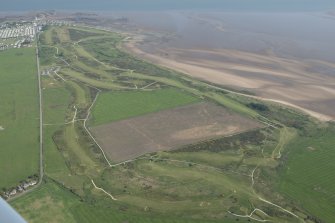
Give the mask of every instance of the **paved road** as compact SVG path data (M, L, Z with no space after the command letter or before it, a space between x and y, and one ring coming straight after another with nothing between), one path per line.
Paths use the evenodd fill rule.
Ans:
M39 186L42 182L44 174L43 157L43 108L42 93L41 78L40 67L39 56L38 43L39 39L39 35L38 33L37 38L36 55L37 69L38 83L39 101L39 106L40 124L39 122L40 134L39 142L40 150L40 160L39 164L40 174L39 181L37 186Z

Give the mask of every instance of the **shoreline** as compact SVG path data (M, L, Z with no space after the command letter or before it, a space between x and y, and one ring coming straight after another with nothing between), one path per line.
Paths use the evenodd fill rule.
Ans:
M185 74L193 78L200 79L198 80L208 81L214 84L215 82L208 78L204 78L198 75L191 74L187 68L187 66L192 66L181 62L174 61L170 59L161 57L156 55L145 52L135 45L144 39L137 39L132 36L132 38L127 38L127 41L123 43L122 48L140 58L152 63L156 63L162 66ZM314 111L292 103L288 101L277 99L251 95L241 93L225 89L223 86L221 89L238 95L269 102L277 103L300 111L323 122L334 121L335 119L334 117ZM213 75L219 75L223 73L219 71L213 71ZM240 84L246 84L245 82Z

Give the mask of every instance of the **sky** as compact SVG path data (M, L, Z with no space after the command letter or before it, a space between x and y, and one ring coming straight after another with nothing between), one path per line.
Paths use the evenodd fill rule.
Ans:
M49 10L53 9L58 10L89 10L93 11L100 10L106 10L108 11L117 10L171 10L212 9L232 11L322 11L335 10L335 0L0 0L0 11L9 11L42 10L46 9Z

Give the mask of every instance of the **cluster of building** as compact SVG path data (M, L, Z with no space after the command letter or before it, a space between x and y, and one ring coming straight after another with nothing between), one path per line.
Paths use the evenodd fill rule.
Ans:
M30 21L24 21L12 23L8 23L0 24L0 51L2 51L11 48L20 48L24 46L30 46L30 43L33 42L37 32L42 31L43 27L48 25L57 26L71 26L72 24L71 22L67 21L38 18L36 17L34 21L28 22Z
M20 39L10 44L5 44L7 43L0 42L0 51L1 51L11 48L20 48L24 46L30 47L32 42L34 41L34 38L29 37L25 37L25 38Z
M24 46L30 46L32 42L33 42L35 37L36 31L38 31L38 27L36 23L29 22L26 22L22 23L17 23L13 24L7 23L1 25L0 28L0 51L5 50L11 48L20 48Z
M69 21L57 20L47 19L35 18L35 24L38 26L44 26L48 25L57 26L72 26L73 24L73 23Z
M9 48L9 46L10 45L6 44L0 42L0 51L1 51L5 50Z
M1 195L4 199L7 199L25 191L31 187L37 184L38 183L37 179L29 179L24 181L19 185L6 191L3 191Z
M0 38L3 39L15 38L22 37L28 37L33 38L35 34L35 29L36 31L34 24L30 24L32 25L27 25L15 27L9 28L0 29Z

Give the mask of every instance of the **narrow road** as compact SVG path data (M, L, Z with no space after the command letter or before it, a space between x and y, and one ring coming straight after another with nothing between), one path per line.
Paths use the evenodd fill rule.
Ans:
M40 134L39 140L40 148L40 160L39 165L40 171L40 175L38 184L35 186L38 187L42 182L44 174L43 159L43 110L42 91L42 87L40 70L39 53L38 48L39 34L37 35L36 52L37 71L38 80L38 84L39 100L39 106L40 124L39 122Z

